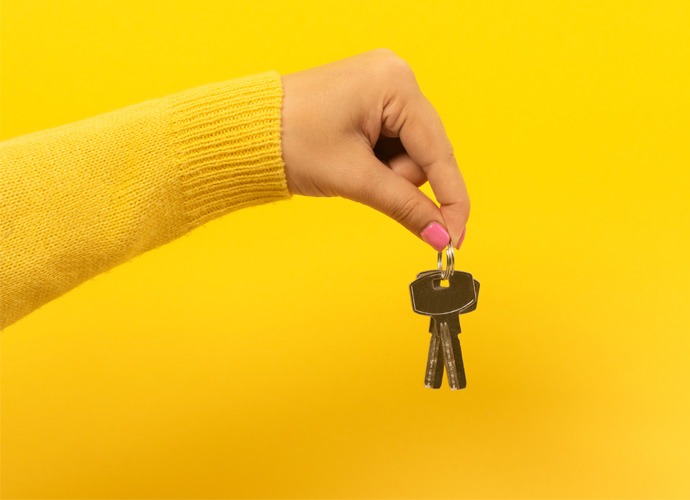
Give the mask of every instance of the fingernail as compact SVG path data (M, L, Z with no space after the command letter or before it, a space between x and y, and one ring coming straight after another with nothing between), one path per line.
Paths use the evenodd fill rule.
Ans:
M443 226L439 223L433 222L426 227L421 233L423 240L439 251L443 250L448 244L450 240L449 234Z
M456 249L459 249L463 242L465 238L466 231L466 227L464 227L462 232L460 236L459 240L456 246Z

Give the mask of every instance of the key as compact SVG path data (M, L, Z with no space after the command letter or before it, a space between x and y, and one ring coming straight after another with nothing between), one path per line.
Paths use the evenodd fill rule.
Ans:
M419 274L417 279L410 286L413 308L417 313L431 316L430 323L431 336L425 378L425 386L431 388L439 388L442 382L444 364L448 376L448 380L451 391L466 387L464 367L458 336L460 329L458 314L474 309L476 300L476 288L475 281L469 273L459 273L451 275L448 287L441 287L440 282L443 271L435 270Z
M431 335L425 375L425 387L439 389L442 383L444 363L443 352L441 348L441 338L436 326L436 322L433 316L430 319L429 332ZM472 305L467 308L462 310L463 314L472 311L476 309L479 288L479 281L473 280L475 292L475 299ZM457 344L453 349L453 353L458 353L459 361L455 360L457 365L462 363L460 344L458 339ZM460 332L459 318L455 317L449 330ZM438 273L437 269L430 271L425 271L417 275L418 278L431 273ZM450 341L454 344L452 336Z
M444 368L444 359L443 352L441 348L441 339L436 326L436 322L434 318L430 316L429 333L431 334L426 368L424 385L428 388L432 388L436 389L441 387L442 383ZM417 279L431 273L438 273L438 270L420 272L417 276ZM459 321L456 329L459 331Z
M410 284L410 289L414 312L430 316L430 330L431 336L425 376L425 388L440 388L442 381L444 364L448 376L448 380L451 391L466 387L464 367L458 335L461 331L458 314L473 311L476 307L479 284L469 273L458 272L449 276L449 287L440 287L440 281L444 271L435 270L419 273L416 280Z

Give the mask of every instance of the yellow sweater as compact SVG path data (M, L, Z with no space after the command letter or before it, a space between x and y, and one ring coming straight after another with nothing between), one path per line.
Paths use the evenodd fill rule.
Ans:
M282 96L281 77L275 70L218 83L214 83L127 107L78 122L0 142L0 328L5 327L94 276L179 237L210 220L240 208L289 198L281 153L280 131Z

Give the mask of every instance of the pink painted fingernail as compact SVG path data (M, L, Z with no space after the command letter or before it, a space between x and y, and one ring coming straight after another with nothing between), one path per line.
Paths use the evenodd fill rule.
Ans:
M439 223L433 222L426 227L421 233L423 240L439 251L443 250L448 244L450 240L449 234L443 226Z
M463 242L465 238L466 231L466 227L464 227L462 232L460 236L459 240L456 246L456 249L459 249Z

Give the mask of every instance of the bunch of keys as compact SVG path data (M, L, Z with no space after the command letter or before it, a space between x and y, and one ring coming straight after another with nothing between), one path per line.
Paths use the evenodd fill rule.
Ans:
M476 310L480 283L468 273L454 270L454 251L451 244L446 248L446 269L442 268L442 256L443 252L439 252L437 261L438 269L421 272L410 285L413 312L430 317L429 331L431 335L425 378L425 387L437 389L441 387L445 365L449 385L451 390L466 388L466 380L461 350L458 336L461 332L459 315ZM442 286L441 280L448 280L448 286Z

